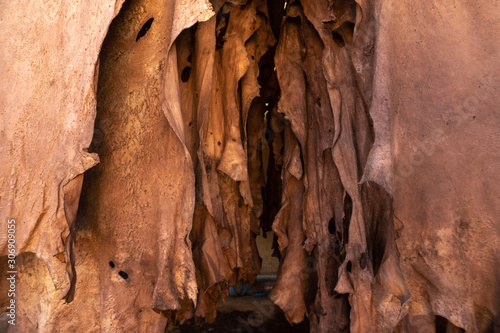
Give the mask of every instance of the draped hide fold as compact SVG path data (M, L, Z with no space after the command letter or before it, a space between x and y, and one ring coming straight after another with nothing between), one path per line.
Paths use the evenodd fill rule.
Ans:
M385 0L172 0L82 1L62 4L54 0L36 0L28 7L17 1L6 3L0 15L0 58L6 66L0 69L1 139L0 193L2 226L12 219L16 220L17 324L11 331L159 332L188 320L214 322L219 304L229 296L229 288L242 280L253 284L262 267L255 238L273 229L280 270L269 298L282 310L291 325L308 318L311 332L495 332L500 330L499 247L500 124L498 115L500 8L497 2L459 0L440 3ZM8 235L0 234L1 270L7 271ZM8 304L6 279L0 280L2 313Z

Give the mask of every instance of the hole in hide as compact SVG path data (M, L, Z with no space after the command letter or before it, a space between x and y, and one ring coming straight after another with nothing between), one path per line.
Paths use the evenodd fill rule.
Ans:
M151 27L152 23L154 20L154 18L149 18L144 24L140 30L136 38L136 43L140 38L144 37Z
M346 270L350 273L352 269L352 265L351 261L348 261L346 265Z
M181 74L181 78L182 82L187 82L189 79L191 72L191 68L190 66L186 66L183 70Z
M335 235L336 231L336 228L335 221L334 217L332 217L329 222L328 227L329 233L333 235Z

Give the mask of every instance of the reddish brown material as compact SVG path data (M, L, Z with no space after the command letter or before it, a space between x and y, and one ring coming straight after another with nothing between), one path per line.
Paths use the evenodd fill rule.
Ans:
M252 283L260 271L261 262L254 238L263 230L274 230L280 265L276 283L269 296L293 325L309 317L311 332L500 332L500 209L500 124L498 115L500 74L500 8L497 2L427 2L380 0L225 1L185 0L138 0L64 3L37 0L28 7L15 0L5 4L0 14L0 56L1 154L0 215L5 230L7 220L16 219L17 283L17 324L11 331L130 331L155 332L188 319L215 321L218 303L228 297L228 288L242 280ZM7 271L7 235L4 229L0 235L1 271ZM2 279L0 301L2 312L9 302Z

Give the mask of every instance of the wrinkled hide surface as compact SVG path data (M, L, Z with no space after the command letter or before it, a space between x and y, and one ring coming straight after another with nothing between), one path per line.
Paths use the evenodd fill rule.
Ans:
M280 260L277 281L268 297L281 308L291 325L309 319L311 332L500 332L500 124L500 5L494 1L445 1L440 3L384 0L223 1L219 0L137 0L65 3L38 0L28 5L13 0L4 5L0 14L0 94L1 118L0 213L2 220L0 270L7 272L7 220L16 219L17 284L16 288L17 322L8 332L123 332L163 332L166 327L190 320L214 322L218 305L238 281L254 282L262 264L254 237L272 229L275 233L275 251ZM0 305L4 312L8 303L6 278L1 278Z

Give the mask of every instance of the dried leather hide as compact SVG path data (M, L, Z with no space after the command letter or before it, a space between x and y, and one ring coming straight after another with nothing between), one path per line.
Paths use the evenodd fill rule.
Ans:
M253 283L262 266L254 237L272 229L280 263L276 284L268 297L282 309L291 325L309 319L311 332L500 332L500 56L500 4L492 0L424 2L404 0L170 0L84 1L63 3L51 0L36 0L27 5L18 1L5 2L0 13L0 95L1 115L0 216L2 220L0 270L7 272L7 220L16 219L17 282L16 286L17 322L8 332L158 332L189 319L214 322L218 304L228 296L228 288L243 280ZM0 308L4 312L8 303L6 278L1 278Z

